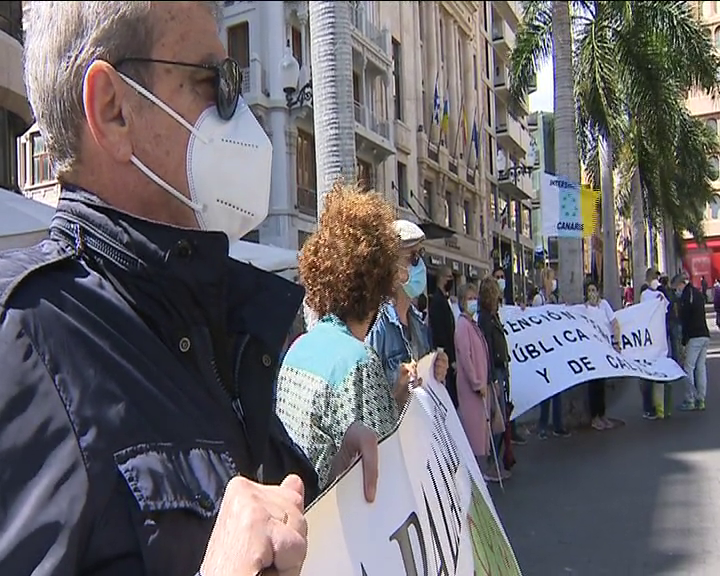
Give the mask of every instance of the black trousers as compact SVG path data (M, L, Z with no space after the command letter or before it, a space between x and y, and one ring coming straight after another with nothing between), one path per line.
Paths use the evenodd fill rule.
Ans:
M588 385L589 405L591 418L604 417L606 409L605 402L605 380L602 379L590 381Z

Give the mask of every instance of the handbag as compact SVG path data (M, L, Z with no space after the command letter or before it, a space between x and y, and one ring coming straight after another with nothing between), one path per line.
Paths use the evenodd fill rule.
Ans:
M493 436L505 432L505 416L502 412L501 404L499 400L499 383L494 382L488 385L489 394L491 428Z

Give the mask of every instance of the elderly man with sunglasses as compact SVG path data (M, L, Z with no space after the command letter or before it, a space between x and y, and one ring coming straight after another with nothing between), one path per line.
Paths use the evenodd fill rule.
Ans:
M398 220L394 223L401 241L400 266L394 300L383 305L379 311L378 316L366 339L367 343L373 347L380 357L393 394L400 408L403 408L409 397L410 390L421 384L416 371L417 361L432 351L432 346L429 330L423 321L422 316L411 301L426 291L427 276L422 245L425 239L425 233L415 224L406 220ZM449 365L447 353L440 350L435 361L434 374L436 380L444 383Z
M259 225L268 213L272 148L266 135L240 97L241 75L237 62L228 59L218 34L219 5L213 2L106 2L34 2L25 15L25 72L28 95L63 189L48 240L34 247L0 255L0 471L0 574L10 576L133 576L154 575L255 576L262 572L283 576L298 576L306 551L305 503L317 496L317 480L309 462L290 439L272 410L272 386L282 345L303 297L296 285L228 258L228 245ZM366 495L371 499L377 472L377 437L365 427L352 424L333 465L340 470L360 452L366 474Z

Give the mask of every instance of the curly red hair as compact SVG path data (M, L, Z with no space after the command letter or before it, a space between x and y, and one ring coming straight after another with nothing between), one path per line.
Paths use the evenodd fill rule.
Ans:
M381 304L393 295L398 267L399 251L399 239L393 225L395 217L394 209L380 194L363 192L360 188L338 183L325 198L324 209L320 219L319 230L306 241L299 255L299 273L306 292L306 304L320 317L333 313L344 321L365 321L376 313Z

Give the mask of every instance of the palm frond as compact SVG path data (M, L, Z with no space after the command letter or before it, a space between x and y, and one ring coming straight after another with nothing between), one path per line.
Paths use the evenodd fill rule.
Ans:
M525 2L523 8L523 17L516 34L515 46L511 53L510 66L510 93L517 102L525 98L531 83L541 65L551 57L552 51L552 24L551 1Z

